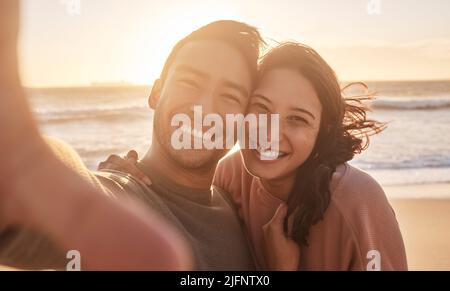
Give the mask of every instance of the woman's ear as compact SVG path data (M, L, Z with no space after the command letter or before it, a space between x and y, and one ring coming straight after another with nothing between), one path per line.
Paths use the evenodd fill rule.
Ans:
M160 79L156 79L154 83L148 100L148 104L150 108L155 110L160 97L161 91L161 81Z

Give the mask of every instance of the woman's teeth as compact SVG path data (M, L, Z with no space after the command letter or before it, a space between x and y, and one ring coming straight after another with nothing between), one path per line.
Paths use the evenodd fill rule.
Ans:
M261 148L261 147L257 149L257 150L260 155L262 159L267 160L274 160L280 158L281 158L287 155L286 153L277 151L267 150Z

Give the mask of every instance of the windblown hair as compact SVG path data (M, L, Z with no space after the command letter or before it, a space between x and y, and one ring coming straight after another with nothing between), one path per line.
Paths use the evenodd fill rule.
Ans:
M195 41L210 40L223 42L237 49L244 57L249 68L254 86L256 83L258 73L258 61L261 49L266 45L257 28L251 26L240 22L229 20L219 20L206 25L196 30L178 42L173 48L166 61L160 77L163 82L166 78L171 66L182 47L188 43Z
M293 217L293 231L292 235L296 242L302 245L309 245L307 240L310 227L322 220L331 200L330 184L333 174L338 166L351 160L355 154L359 154L369 146L369 136L379 133L387 126L383 123L367 118L368 108L364 105L364 101L373 99L373 94L366 94L350 97L344 97L344 91L351 85L361 85L367 88L364 83L353 83L341 89L338 79L334 71L315 50L303 44L288 42L279 45L268 52L261 58L259 74L261 79L268 71L279 68L286 68L294 70L311 82L320 100L322 107L321 123L318 135L313 151L306 161L297 170L297 177L293 190L290 194L287 202L288 206L288 214L284 225L286 231L288 218Z

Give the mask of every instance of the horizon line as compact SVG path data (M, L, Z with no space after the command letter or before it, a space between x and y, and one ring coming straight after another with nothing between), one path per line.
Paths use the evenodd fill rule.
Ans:
M151 87L151 84L126 82L122 83L112 82L92 82L88 84L73 84L53 85L33 86L21 85L26 89L60 89L83 88L99 88L97 89L106 88L113 88L136 87ZM340 80L339 83L351 83L355 82L372 83L382 83L396 82L400 83L405 82L450 82L450 78L446 79L396 79L384 80L380 79L366 80Z

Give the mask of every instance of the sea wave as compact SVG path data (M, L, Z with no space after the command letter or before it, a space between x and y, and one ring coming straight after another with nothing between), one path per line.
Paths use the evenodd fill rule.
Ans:
M147 108L143 105L139 104L114 104L110 105L100 104L95 104L88 106L83 106L76 108L52 107L38 107L34 109L34 113L41 115L50 115L52 114L67 115L83 113L85 114L102 112L115 111L121 111Z
M127 119L135 117L139 118L148 115L150 110L147 107L139 105L131 105L113 106L102 105L95 107L86 107L66 109L55 108L35 109L34 112L40 121L53 123L64 122L68 122L89 119L95 119L99 121L103 120L120 119Z
M391 110L427 110L450 109L450 97L444 97L422 98L416 98L400 97L402 98L394 97L381 97L376 99L372 102L371 106L376 109Z
M396 159L394 158L390 161L387 160L381 161L370 159L364 159L357 156L352 162L364 169L387 170L388 169L398 170L428 168L441 169L446 168L450 169L450 156L440 155L441 156L435 155L437 156L425 157L416 157L404 160ZM450 171L449 173L449 180L450 178Z

